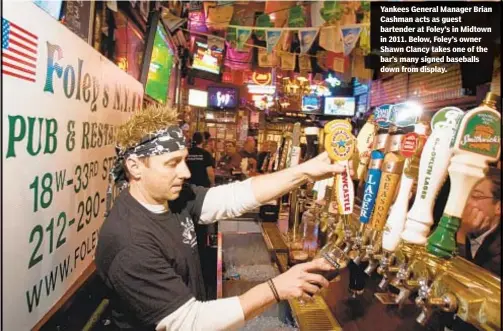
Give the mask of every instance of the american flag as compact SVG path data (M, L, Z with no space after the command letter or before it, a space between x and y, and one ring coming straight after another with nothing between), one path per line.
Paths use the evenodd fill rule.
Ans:
M34 34L2 17L2 74L11 76L32 82L35 82L36 78L37 52L38 37Z

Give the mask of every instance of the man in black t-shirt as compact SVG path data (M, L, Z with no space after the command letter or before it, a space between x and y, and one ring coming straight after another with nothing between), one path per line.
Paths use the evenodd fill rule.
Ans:
M195 132L192 138L192 141L194 145L193 147L189 149L189 153L187 159L187 165L191 173L189 181L192 184L200 186L207 187L213 186L215 182L214 163L215 163L213 158L209 152L202 148L202 145L204 141L203 135L199 132Z
M176 112L160 106L147 106L144 110L135 113L130 120L117 129L117 158L111 173L112 182L107 192L107 207L111 204L113 185L122 190L111 208L107 209L107 216L100 230L95 259L98 274L108 289L114 325L123 330L236 330L275 302L297 298L309 299L311 295L318 293L322 287L328 287L328 281L316 272L334 270L324 258L295 266L265 283L260 284L239 296L210 301L206 301L204 281L201 270L194 224L209 224L218 220L236 217L286 193L308 180L316 180L332 176L345 170L341 165L331 163L327 153L294 167L278 172L208 189L183 183L192 177L186 163L187 152L182 132L176 124Z

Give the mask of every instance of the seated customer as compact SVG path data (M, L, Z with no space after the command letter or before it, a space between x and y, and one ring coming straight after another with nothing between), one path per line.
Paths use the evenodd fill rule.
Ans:
M460 228L457 234L457 239L460 250L460 255L499 276L501 276L501 175L500 170L494 167L490 167L485 177L474 186L468 199L462 216L462 220Z
M234 143L228 140L225 144L225 148L224 153L220 159L219 160L217 166L218 168L224 170L228 170L228 171L232 170L232 165L231 163L232 155L236 153L236 149Z

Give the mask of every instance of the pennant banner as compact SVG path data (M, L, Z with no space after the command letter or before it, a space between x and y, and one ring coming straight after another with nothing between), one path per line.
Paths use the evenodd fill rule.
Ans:
M359 37L361 30L361 26L357 26L355 27L342 27L341 30L343 40L344 48L344 56L348 56L351 53L355 46L359 38Z
M269 15L265 14L263 14L259 16L258 15L255 26L258 27L272 27L274 26L273 22L271 22ZM262 41L266 39L266 34L264 30L255 30L255 35L257 39Z
M226 28L229 24L233 15L233 11L234 7L233 6L225 5L226 6L208 7L208 16L206 21L208 28L216 30L221 30Z
M174 15L168 10L163 8L161 16L164 24L168 29L171 33L180 27L185 23L186 19L183 19Z
M224 49L224 40L221 38L216 36L210 35L208 35L208 49L211 49L209 50L216 48L222 50Z
M363 55L368 55L370 52L370 33L369 26L362 26L361 35L360 33L359 45L363 53Z
M294 70L295 68L295 54L291 53L286 53L286 52L281 54L281 69L286 70Z
M289 51L292 40L292 33L289 32L291 31L283 31L280 38L280 50L283 51Z
M274 67L277 65L277 58L275 54L274 53L270 53L265 49L260 48L258 52L258 63L259 67L267 67L265 68Z
M273 49L275 48L277 44L280 39L282 31L278 29L279 30L270 30L266 31L267 52L268 53L272 53Z
M341 19L343 13L343 9L338 1L323 1L323 8L320 9L320 14L323 19L327 22L334 21Z
M317 51L316 55L317 63L317 64L321 70L325 71L328 69L326 63L325 64L325 59L328 53L327 51Z
M313 28L309 29L303 29L299 30L300 52L302 54L306 53L311 47L316 38L317 34L318 34L319 30L318 28Z
M299 58L299 69L301 72L305 71L309 71L309 73L312 69L311 64L311 60L310 56L306 55L300 55Z
M251 29L247 28L238 28L236 33L237 43L237 48L241 50L244 48L244 45L247 41L251 35L252 31Z
M224 65L229 68L233 70L247 70L251 67L252 53L252 48L249 48L244 51L239 51L231 47L230 43L227 43L227 47L225 60Z
M319 44L322 47L326 50L336 53L343 53L343 42L339 24L335 26L333 26L321 29L320 33Z
M301 6L294 6L296 7L292 7L289 11L288 22L288 27L305 27L305 21L303 9Z

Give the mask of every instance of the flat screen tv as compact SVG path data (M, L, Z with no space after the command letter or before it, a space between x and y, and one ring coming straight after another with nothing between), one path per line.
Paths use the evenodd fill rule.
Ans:
M238 91L236 88L224 87L219 87L213 86L215 87L208 87L207 91L208 93L208 101L207 103L209 108L217 110L233 110L237 108L239 100L238 95Z
M114 51L115 62L120 68L136 79L140 79L142 65L145 45L143 34L139 28L134 24L132 20L128 19L125 14L119 11L113 13L116 26L114 33L115 39L115 53Z
M53 0L47 1L33 0L34 5L35 4L57 20L59 20L61 15L61 11L63 2L62 0Z
M161 103L165 103L169 89L170 80L174 62L174 53L169 42L167 33L160 19L157 23L154 40L152 48L150 63L148 70L148 74L145 87L146 94L155 100Z
M346 116L351 117L355 115L356 106L354 97L326 97L325 99L323 115L332 116Z
M216 75L220 75L221 68L223 60L223 54L224 50L215 46L210 49L207 43L203 41L199 40L195 40L194 46L193 61L192 68L206 72Z
M302 112L306 113L307 114L319 114L321 109L321 98L315 95L307 95L302 97L302 103L301 108Z

